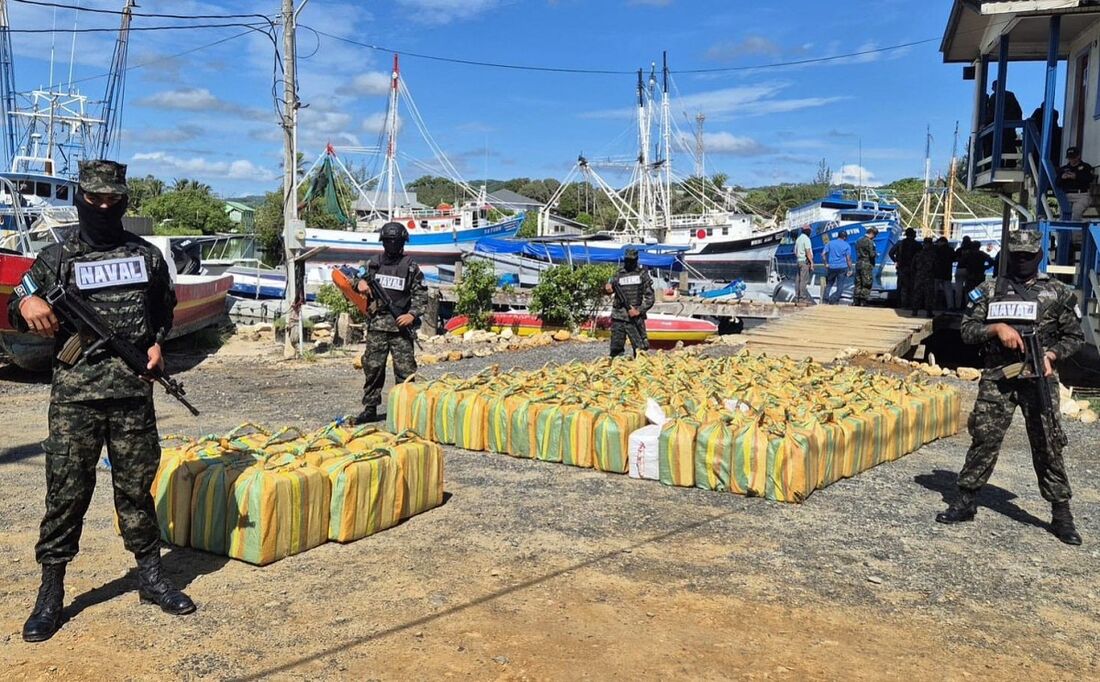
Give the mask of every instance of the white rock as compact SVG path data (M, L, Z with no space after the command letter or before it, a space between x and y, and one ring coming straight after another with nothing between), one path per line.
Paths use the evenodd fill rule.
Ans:
M1072 400L1062 402L1060 411L1063 414L1070 417L1075 417L1081 413L1081 408L1077 402Z
M505 328L500 332L499 337L502 339L508 340L513 338L514 334L511 328Z
M461 337L463 341L471 341L475 339L478 333L477 330L470 329L463 333Z
M314 324L313 328L315 331L324 330L333 330L333 325L328 322L319 322Z
M967 367L959 367L956 372L959 378L966 381L976 381L980 379L982 373L978 369Z
M1078 400L1076 402L1081 411L1083 411L1091 409L1091 403L1087 400Z
M1096 412L1091 409L1089 409L1081 412L1079 416L1080 421L1084 423L1089 423L1089 424L1097 422L1098 416Z

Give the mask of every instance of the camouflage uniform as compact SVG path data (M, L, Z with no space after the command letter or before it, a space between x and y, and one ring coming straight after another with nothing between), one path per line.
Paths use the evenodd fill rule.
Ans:
M984 344L983 353L986 370L979 384L978 396L968 424L972 442L958 480L959 489L974 494L987 482L994 469L1002 441L1018 404L1024 417L1041 494L1048 502L1061 503L1070 500L1071 491L1061 454L1051 450L1044 436L1037 381L1023 378L993 378L989 371L1019 361L1019 355L1003 348L996 337L987 332L987 316L990 301L1002 296L1005 289L999 278L980 284L971 294L961 329L962 341L972 344ZM1083 334L1076 307L1076 294L1065 285L1040 274L1036 279L1019 287L1030 300L1038 301L1038 335L1043 348L1063 359L1073 354L1083 344ZM1054 408L1054 420L1058 418L1059 395L1057 373L1046 380L1044 390L1049 390ZM1035 232L1012 236L1017 241L1033 241L1037 247L1040 236Z
M35 555L39 564L66 564L77 554L83 519L95 487L95 468L105 442L111 459L115 504L126 549L142 555L158 548L157 522L150 488L159 462L160 452L151 385L133 374L121 360L104 350L73 366L55 361L49 415L49 438L42 444L46 454L46 507ZM8 314L13 325L25 330L26 324L19 312L20 302L36 291L40 293L60 280L79 289L83 298L95 307L115 330L123 334L142 351L164 340L171 328L176 300L166 263L157 248L127 232L121 244L103 251L89 246L74 233L67 241L44 248L10 300ZM81 188L89 192L125 194L125 166L108 162L81 164ZM98 262L125 258L144 270L145 282L114 283L88 278ZM55 339L58 352L73 333L62 326Z
M853 300L853 305L863 305L870 301L873 286L874 268L877 258L877 253L874 240L866 234L856 242L855 286Z
M913 255L911 272L910 306L915 313L926 309L930 314L935 304L936 296L935 278L936 253L933 246L927 242Z
M639 350L649 350L649 344L645 327L646 314L656 302L652 279L646 270L639 268L630 272L622 268L613 278L619 285L629 303L640 311L641 315L635 318L629 316L628 309L623 306L616 295L612 294L613 303L611 321L610 357L621 356L625 351L626 338L630 339L633 355Z
M395 319L378 300L372 299L368 314L368 330L362 364L365 376L362 404L369 409L375 408L382 403L382 391L384 386L387 357L392 355L395 383L402 383L417 371L412 334L416 333L414 329L404 332L400 331ZM378 256L373 259L372 267L376 278L399 277L404 280L403 290L387 289L387 293L399 308L411 314L419 320L426 311L428 292L420 267L406 254L396 263L387 264L384 257ZM366 267L360 270L362 276L366 276ZM360 280L356 280L353 284L357 286Z

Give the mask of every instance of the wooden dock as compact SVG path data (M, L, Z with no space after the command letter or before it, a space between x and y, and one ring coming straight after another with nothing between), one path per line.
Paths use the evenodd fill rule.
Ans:
M798 359L809 358L822 362L832 361L843 351L849 348L857 348L873 354L890 353L896 355L903 355L918 345L932 332L933 320L910 315L890 308L818 305L801 308L776 320L771 320L742 334L748 349L776 356L783 355Z

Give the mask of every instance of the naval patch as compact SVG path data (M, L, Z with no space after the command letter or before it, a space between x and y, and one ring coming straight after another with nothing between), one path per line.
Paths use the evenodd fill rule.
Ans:
M619 285L637 285L641 283L641 279L640 275L630 275L619 278Z
M968 295L968 298L975 303L981 299L983 295L979 289L975 288L970 291Z
M403 291L405 287L405 279L395 276L378 274L376 277L376 281L384 288L397 291Z
M1038 319L1038 303L1033 301L997 301L989 304L986 317L986 321L1007 320L1034 321Z
M74 262L74 277L77 288L84 291L100 289L110 287L145 283L149 281L145 258L140 256L96 261L84 262L80 261Z

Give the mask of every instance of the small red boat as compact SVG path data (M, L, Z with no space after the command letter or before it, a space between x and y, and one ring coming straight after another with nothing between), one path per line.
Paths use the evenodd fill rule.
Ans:
M646 332L651 345L658 347L671 347L681 340L686 344L700 343L719 332L716 324L706 320L651 312L646 318ZM544 331L553 332L563 328L544 324L540 317L526 312L503 312L492 314L490 319L491 329L497 333L507 328L518 336L531 336ZM594 327L596 337L610 338L611 318L609 312L596 315L595 321L589 321L581 326L581 331L591 333ZM462 315L451 318L444 327L448 333L460 335L468 330L468 317Z

